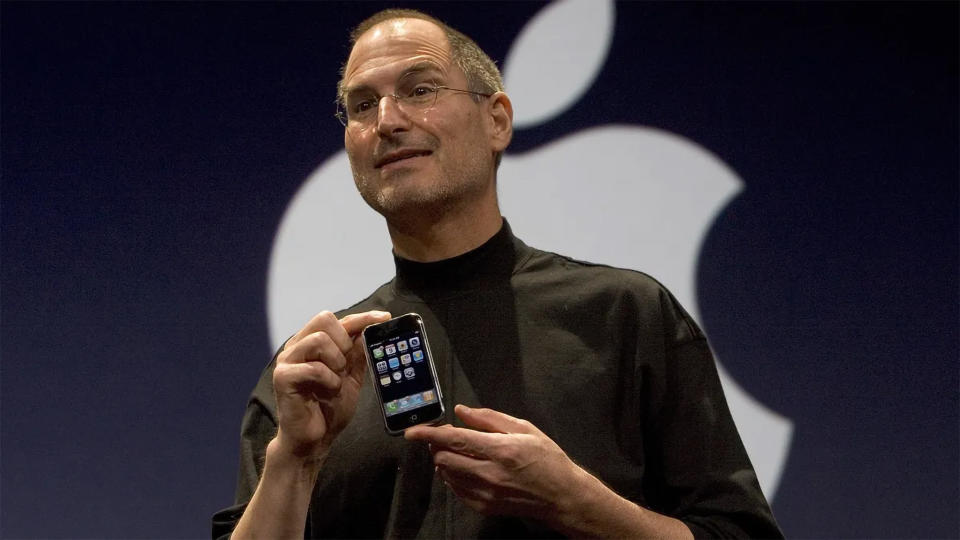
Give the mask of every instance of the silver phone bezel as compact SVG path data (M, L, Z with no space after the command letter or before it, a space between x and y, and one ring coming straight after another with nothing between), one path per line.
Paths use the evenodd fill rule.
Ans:
M383 422L384 430L390 435L395 436L402 435L406 429L415 425L428 424L435 424L443 420L446 415L442 390L437 373L433 355L422 318L418 313L408 313L391 319L382 323L367 326L362 333L362 338L367 367L371 377L371 382L375 391L377 404ZM384 403L379 384L379 375L374 368L374 360L371 356L370 349L367 339L367 332L369 328L387 325L397 320L406 317L412 317L419 329L423 343L423 347L427 353L427 360L438 396L438 402L440 406L440 411L437 418L410 425L399 430L390 430L384 407Z

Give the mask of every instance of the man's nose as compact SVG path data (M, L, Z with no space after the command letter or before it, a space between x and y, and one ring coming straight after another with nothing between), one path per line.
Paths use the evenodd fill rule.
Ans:
M377 127L378 133L382 136L388 136L400 131L406 131L409 126L409 118L401 107L399 100L395 97L391 95L385 95L379 101L378 106Z

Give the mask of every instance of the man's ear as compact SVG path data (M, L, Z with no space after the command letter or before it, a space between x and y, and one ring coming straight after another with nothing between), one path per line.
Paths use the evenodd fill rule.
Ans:
M513 128L512 129L513 115L512 103L506 93L502 92L496 92L488 99L490 136L493 152L502 152L509 144L512 138Z

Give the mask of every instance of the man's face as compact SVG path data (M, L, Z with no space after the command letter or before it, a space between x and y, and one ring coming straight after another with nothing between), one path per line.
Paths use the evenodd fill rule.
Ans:
M374 120L364 127L349 121L345 131L344 142L358 190L369 205L389 219L400 218L403 212L443 212L476 199L493 188L495 165L491 142L484 125L485 103L476 103L469 94L442 91L433 107L415 111L400 107L392 97L380 99ZM358 39L348 60L343 79L344 96L386 97L395 92L399 81L415 77L439 85L467 89L465 74L453 63L448 42L443 31L432 23L418 19L394 19L376 25Z

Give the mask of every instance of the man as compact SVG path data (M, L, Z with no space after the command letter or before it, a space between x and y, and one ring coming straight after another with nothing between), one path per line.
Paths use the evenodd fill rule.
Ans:
M214 516L214 536L233 532L233 538L386 536L471 537L587 536L685 538L708 536L781 536L731 420L704 336L665 288L643 274L584 263L532 249L514 237L498 209L495 169L512 136L512 107L493 62L464 35L421 13L395 9L371 17L356 29L340 87L347 150L357 188L368 204L386 218L397 264L397 277L342 314L321 313L287 341L259 381L245 416L237 505ZM385 436L374 389L365 381L365 363L359 335L364 327L409 312L423 315L453 425L411 427L401 439Z

